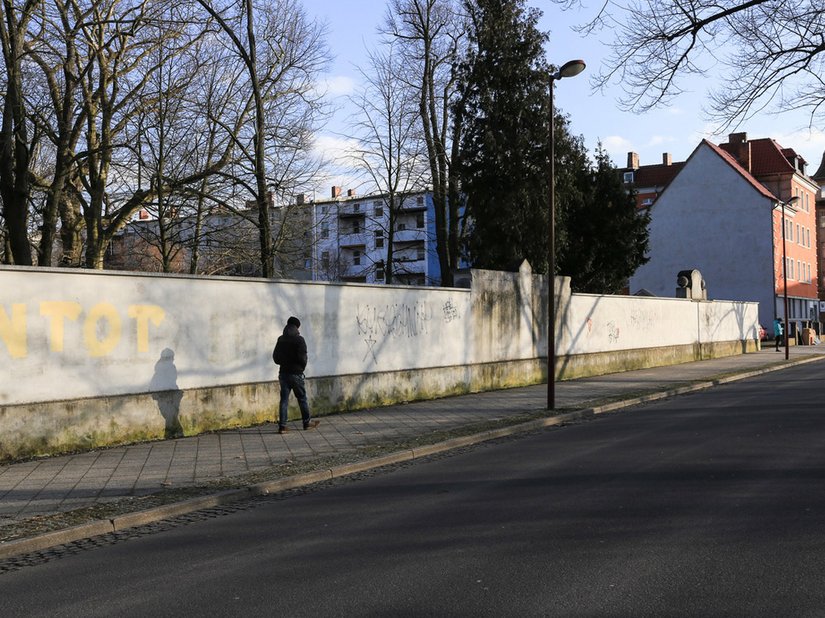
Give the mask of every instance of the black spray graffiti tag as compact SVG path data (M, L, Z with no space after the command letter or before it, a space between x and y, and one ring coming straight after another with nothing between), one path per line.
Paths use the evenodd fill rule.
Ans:
M380 306L368 305L357 305L356 317L359 336L364 338L367 349L364 360L371 355L374 362L377 362L375 347L379 342L387 339L414 338L427 333L428 323L433 319L432 311L426 304L417 302L410 305L404 303Z
M448 301L444 304L443 308L444 316L444 321L447 323L451 322L460 318L460 315L457 307L453 303L452 299L448 299Z

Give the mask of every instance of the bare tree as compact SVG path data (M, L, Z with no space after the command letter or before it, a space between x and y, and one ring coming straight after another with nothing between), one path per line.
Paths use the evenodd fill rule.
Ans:
M614 81L621 83L625 91L622 103L629 110L646 110L667 102L682 92L685 79L721 67L721 85L710 94L710 114L723 130L741 122L766 109L775 111L807 109L811 125L823 119L825 60L825 8L820 3L784 0L646 0L639 2L608 0L595 18L581 30L587 35L604 29L612 33L612 52L595 81L601 88ZM555 0L564 5L579 4L571 0Z
M394 235L397 225L397 219L406 195L423 185L427 167L425 145L422 139L418 101L414 91L408 86L404 77L405 63L397 50L395 42L389 42L385 49L369 53L369 67L361 72L365 84L357 95L350 97L352 103L358 111L354 120L355 138L358 144L356 159L371 183L383 197L384 206L387 210L387 218L376 218L379 226L386 222L386 229L382 230L386 239L384 263L385 282L391 284L395 267L394 253Z
M288 149L291 153L300 152L307 137L304 124L296 126L282 120L311 119L319 98L315 93L314 78L327 62L327 52L322 39L325 29L308 20L296 0L278 0L259 8L253 0L220 3L216 0L196 0L219 25L231 47L241 60L248 78L248 97L252 104L252 122L247 131L238 135L236 141L241 153L241 169L245 173L235 177L254 198L257 209L262 277L273 276L274 246L268 194L273 189L285 190L280 181L283 170L271 171L274 158L280 157L281 162L293 160L291 155L275 152L289 142ZM246 182L244 178L248 174L253 182Z
M435 209L436 241L443 286L452 286L453 272L459 261L459 188L457 182L455 161L459 155L458 143L461 129L460 123L451 122L450 110L456 94L457 63L464 41L463 17L457 0L390 0L386 21L385 33L402 43L413 78L410 82L417 92L419 113L428 157Z
M22 2L3 0L0 22L0 41L5 69L2 108L2 122L0 126L0 191L9 247L14 264L32 265L32 255L28 231L28 214L31 185L29 175L33 144L26 107L23 85L24 66L23 61L29 23L40 2L36 0L26 0Z
M38 188L45 192L40 240L38 247L38 264L45 266L51 265L58 218L62 221L61 230L63 253L60 262L65 265L79 265L80 237L83 225L79 200L73 195L71 182L79 183L76 151L86 120L84 108L80 105L79 88L82 79L91 68L88 57L78 51L80 25L90 17L91 9L71 1L65 2L44 3L33 21L33 35L27 46L27 55L39 69L48 104L31 108L33 122L48 140L47 150L49 162L32 171Z

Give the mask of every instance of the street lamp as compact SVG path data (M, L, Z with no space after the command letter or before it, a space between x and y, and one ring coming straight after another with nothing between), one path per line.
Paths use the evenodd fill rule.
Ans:
M547 404L547 409L552 411L555 407L555 275L555 173L554 169L555 149L555 136L554 91L555 81L565 78L569 78L578 75L585 69L586 65L582 59L567 61L554 73L550 75L549 109L550 117L550 158L549 181L550 185L548 267L548 343L547 366L548 381Z
M783 330L784 336L785 360L789 359L788 322L788 304L787 281L787 267L786 244L786 228L785 207L794 204L800 199L798 195L792 197L786 201L779 201L782 211L781 219L782 227L783 274L783 278L784 322L784 326Z

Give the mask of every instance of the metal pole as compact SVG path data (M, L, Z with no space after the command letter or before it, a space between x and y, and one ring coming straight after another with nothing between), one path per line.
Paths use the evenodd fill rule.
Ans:
M555 78L551 75L549 100L550 106L550 164L549 191L550 197L548 259L548 270L547 274L548 288L548 342L547 365L548 386L547 391L547 410L555 410L555 203L555 179L554 170L555 148L554 90Z
M789 358L788 323L788 304L787 281L787 268L786 245L786 236L785 201L781 202L782 210L782 233L783 255L783 278L784 290L783 294L784 302L784 336L785 358L787 361Z

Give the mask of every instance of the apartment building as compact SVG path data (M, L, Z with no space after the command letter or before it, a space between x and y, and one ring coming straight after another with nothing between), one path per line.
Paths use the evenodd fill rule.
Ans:
M822 159L819 167L815 173L811 177L818 186L817 194L815 203L816 215L816 227L817 271L819 275L820 321L825 321L825 153L823 153Z
M663 153L661 164L653 164L641 165L638 153L628 151L627 158L627 167L618 170L625 185L633 188L636 192L637 208L642 209L650 208L668 185L683 167L684 162L674 162L670 153Z
M785 272L787 273L788 319L796 327L818 317L818 266L816 248L815 199L818 187L806 173L806 161L791 149L783 148L772 139L749 140L745 133L730 134L728 142L717 146L707 140L701 142L657 199L651 211L649 262L638 269L630 281L630 293L643 289L662 296L674 296L677 273L682 270L699 269L707 283L709 298L760 302L760 322L768 326L777 317L784 317Z
M312 227L314 231L313 279L318 280L419 285L440 285L441 275L436 246L434 205L431 191L416 191L402 195L372 194L358 197L351 189L343 196L340 187L332 187L330 199L312 203L314 222ZM305 196L299 196L299 203L305 203Z
M359 196L352 189L342 193L341 187L333 185L329 198L317 201L299 193L291 204L270 203L270 218L275 256L273 268L276 277L302 280L337 281L382 284L441 285L441 273L436 247L435 214L432 192L424 190L398 195L374 194ZM257 211L253 202L237 210L216 208L198 218L190 213L159 222L144 211L115 238L107 257L107 268L161 272L165 261L167 271L238 276L260 276Z

